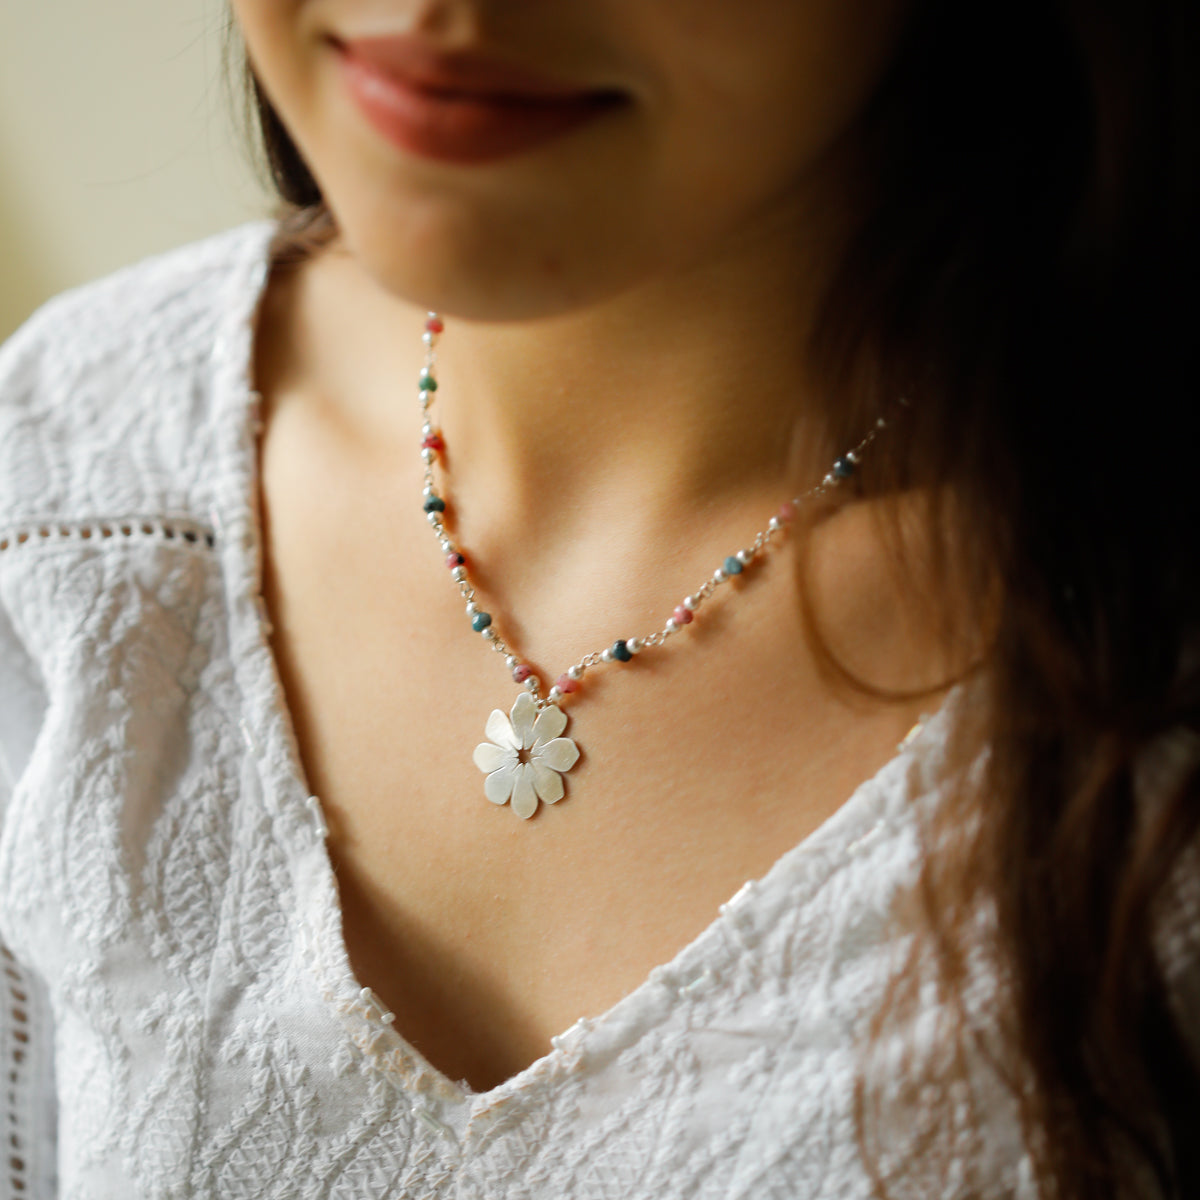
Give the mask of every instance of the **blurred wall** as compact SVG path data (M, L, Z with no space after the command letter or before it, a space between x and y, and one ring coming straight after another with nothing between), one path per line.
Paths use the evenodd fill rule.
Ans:
M58 292L151 254L266 214L269 206L266 190L256 179L231 97L238 89L237 77L227 86L223 76L222 45L227 12L224 0L0 0L0 341L41 302Z

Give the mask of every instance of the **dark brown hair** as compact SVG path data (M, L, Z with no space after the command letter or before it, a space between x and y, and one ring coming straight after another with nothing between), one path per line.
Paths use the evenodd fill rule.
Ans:
M815 329L812 345L839 403L829 414L830 445L847 444L881 411L881 396L910 395L906 436L878 449L871 486L887 490L923 485L947 500L934 522L940 566L972 611L996 614L980 702L946 767L955 782L933 825L918 894L924 932L874 1028L877 1042L913 1006L922 978L920 951L931 949L949 1020L945 1060L920 1068L942 1087L932 1108L913 1084L923 1118L908 1121L908 1154L894 1155L881 1131L887 1123L866 1071L858 1094L861 1136L880 1194L935 1195L961 1146L956 1089L969 1053L984 1053L1007 1086L1045 1197L1200 1196L1200 1079L1195 1038L1200 1012L1180 1012L1181 971L1200 972L1196 844L1200 813L1200 558L1194 409L1196 405L1199 13L1195 0L1016 0L1000 7L917 0L892 67L854 131L865 153L852 197L855 227ZM269 171L281 199L279 255L304 257L336 232L317 185L246 63L245 79ZM973 953L983 949L995 992L972 998ZM1009 1186L968 1172L954 1187L959 1194L992 1194ZM1146 767L1170 743L1176 757L1153 777ZM982 1044L990 1019L1003 1035L999 1046Z

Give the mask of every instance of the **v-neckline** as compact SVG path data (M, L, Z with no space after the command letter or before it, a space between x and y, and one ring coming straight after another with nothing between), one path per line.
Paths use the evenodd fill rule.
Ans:
M270 622L261 594L264 555L259 470L260 399L253 377L257 324L270 279L269 249L277 223L263 220L241 227L244 236L225 296L225 320L214 350L214 409L219 445L213 517L226 592L229 646L241 699L240 723L274 833L291 867L298 905L294 918L304 963L339 1022L372 1066L409 1099L417 1116L452 1140L461 1140L469 1130L521 1099L531 1106L563 1076L577 1071L586 1054L587 1070L596 1070L663 1022L681 1004L697 1002L743 954L750 953L784 908L793 913L819 890L825 879L889 819L889 802L903 789L909 749L942 731L965 685L959 684L944 699L936 715L924 723L816 829L783 853L762 876L743 885L695 938L598 1017L581 1019L551 1039L551 1049L508 1079L481 1093L445 1075L396 1029L381 1002L355 978L346 948L337 882L324 840L325 826L319 800L311 794L270 637Z

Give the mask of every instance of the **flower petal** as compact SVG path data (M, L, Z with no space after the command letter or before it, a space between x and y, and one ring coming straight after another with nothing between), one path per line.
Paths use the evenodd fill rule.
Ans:
M488 775L485 781L485 794L488 800L498 805L506 803L513 791L517 768L523 765L514 761Z
M542 801L549 804L557 802L564 795L564 787L562 777L558 772L538 762L534 762L530 764L537 794Z
M537 709L536 703L531 695L527 692L523 692L517 698L512 708L511 715L512 728L516 739L518 748L530 748L532 744L532 732Z
M533 760L539 764L551 768L556 771L565 772L573 766L579 757L579 750L570 738L555 738L533 751Z
M487 737L493 742L502 747L511 747L514 751L521 748L521 742L515 735L507 714L497 709L492 711L488 719L485 732Z
M526 819L533 815L538 806L538 797L534 785L534 776L529 764L522 763L517 765L515 785L512 796L512 808L520 816Z
M567 724L567 716L557 706L552 704L544 708L538 716L533 728L533 746L541 745L559 736Z
M517 761L517 751L488 742L484 742L477 745L473 755L473 760L478 768L485 773L495 772L507 764Z

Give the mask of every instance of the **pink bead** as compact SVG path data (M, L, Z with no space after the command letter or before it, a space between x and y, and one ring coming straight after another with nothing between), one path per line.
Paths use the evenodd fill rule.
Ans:
M778 519L783 523L789 523L796 517L796 507L791 501L786 501L780 507L777 514Z
M677 625L681 626L691 623L694 617L694 613L683 605L679 605L673 611L672 616Z
M425 323L425 329L430 332L435 334L439 334L444 330L444 325L441 319L433 317L427 319Z
M556 685L562 693L567 694L575 692L579 689L579 682L565 673L556 680Z
M446 556L445 562L447 567L452 570L456 568L464 565L465 561L464 557L458 552L452 552Z
M532 675L532 669L529 665L522 663L518 663L512 670L512 676L514 681L518 683L522 683Z
M444 450L445 446L443 439L437 434L431 434L422 440L422 448L431 449L435 451L440 451Z

